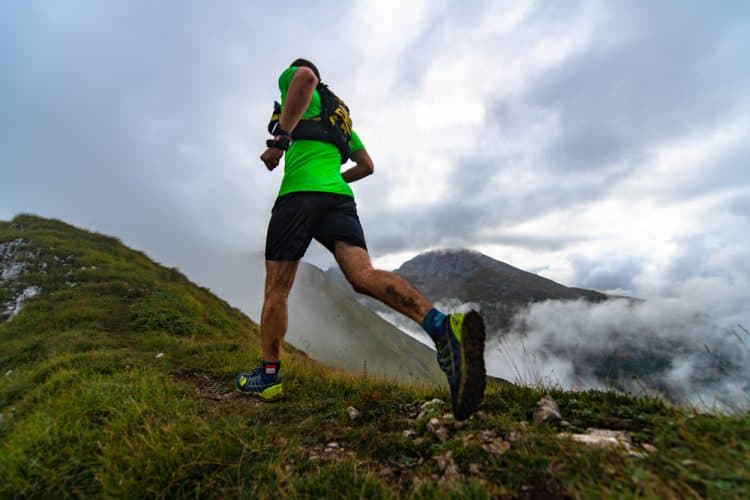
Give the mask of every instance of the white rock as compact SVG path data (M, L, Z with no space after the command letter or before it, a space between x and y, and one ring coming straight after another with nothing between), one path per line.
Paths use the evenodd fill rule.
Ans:
M521 432L515 431L511 431L508 436L508 440L512 443L514 443L520 440L522 436Z
M22 263L12 263L3 267L0 275L0 279L5 280L13 279L19 275L25 270L26 264Z
M439 427L435 432L434 431L435 435L439 440L439 441L444 442L448 440L450 436L448 429L445 427Z
M446 404L441 400L436 398L432 400L424 403L423 403L420 408L423 411L433 407L437 407L441 408Z
M14 261L17 254L16 250L26 242L23 239L19 238L18 239L4 243L0 243L0 281L3 281L15 278L20 274L26 270L27 263Z
M658 450L656 447L648 443L644 443L643 445L642 443L642 447L647 453L652 454L657 452Z
M37 286L32 286L27 288L16 298L14 304L13 302L9 303L7 308L5 312L10 315L8 319L11 319L17 315L21 311L23 303L27 300L32 298L36 296L40 293L41 289Z
M18 239L8 242L4 243L0 243L0 258L6 259L12 257L15 252L17 248L25 243L22 238L16 238Z
M615 437L601 436L597 436L586 434L571 434L567 436L574 441L593 446L608 448L614 448L619 446L619 442Z
M559 421L562 418L559 407L555 401L548 395L546 395L537 403L533 418L535 423L555 421Z
M352 406L351 406L347 408L347 412L349 419L353 421L358 419L360 417L360 413L357 409Z
M481 441L485 443L489 443L490 442L496 438L496 435L494 431L490 430L481 430L480 433L480 437Z
M604 448L610 448L623 447L630 455L637 456L643 456L643 454L635 451L631 441L630 434L626 431L589 428L585 434L575 434L563 433L559 434L560 437L570 439L587 445Z
M445 455L440 455L433 457L436 462L439 469L443 472L443 476L442 480L449 481L454 481L460 478L460 470L454 460L452 451L448 451Z
M510 443L499 437L486 444L482 445L482 447L486 452L498 455L501 455L511 449Z
M619 441L630 441L630 437L628 431L617 430L599 429L593 428L589 428L585 431L587 435L598 437L613 438Z
M421 411L417 417L417 420L423 420L423 419L441 416L444 412L446 404L441 400L436 398L430 401L423 403L420 408Z
M427 427L431 432L435 432L437 428L441 427L441 421L437 418L432 417L429 421L427 425Z

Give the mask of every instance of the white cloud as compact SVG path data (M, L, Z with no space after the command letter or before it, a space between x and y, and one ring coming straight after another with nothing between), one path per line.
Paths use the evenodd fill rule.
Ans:
M482 25L477 29L475 19L452 15L451 5L420 4L408 7L404 19L394 20L400 9L372 9L370 4L361 18L367 17L362 36L375 39L362 52L367 65L356 73L355 89L359 89L358 106L355 112L355 128L361 125L367 132L367 146L372 149L376 164L382 166L361 194L366 202L376 197L390 209L404 209L440 203L449 187L447 174L468 151L494 147L495 140L484 133L488 101L514 95L537 75L553 68L567 57L586 46L591 35L591 19L587 9L567 23L559 20L551 26L526 19L532 4L511 7L509 12L499 9L482 12ZM419 58L420 69L413 85L405 88L399 80L400 60ZM397 33L386 42L382 42L383 33ZM379 30L373 30L373 19L379 20ZM424 36L428 42L417 43Z
M670 299L659 299L638 303L619 300L596 304L550 301L533 305L518 314L511 331L489 344L487 353L488 373L521 383L572 388L616 388L637 391L643 389L707 409L718 407L727 411L750 407L750 375L748 371L750 352L750 337L744 329L732 324L726 325L707 315L704 300L687 294Z

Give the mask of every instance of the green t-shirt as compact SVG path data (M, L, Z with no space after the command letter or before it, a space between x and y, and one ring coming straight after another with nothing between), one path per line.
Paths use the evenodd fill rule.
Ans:
M343 179L341 175L341 156L336 146L330 143L310 140L294 140L285 155L284 176L280 187L279 196L292 192L305 191L327 192L348 195L353 197L353 193L349 185ZM292 76L297 67L290 67L281 74L278 81L281 94L282 109L283 108ZM314 90L310 104L301 118L310 118L319 115L321 111L321 99L318 91ZM352 130L352 135L349 145L352 152L366 149L356 133Z

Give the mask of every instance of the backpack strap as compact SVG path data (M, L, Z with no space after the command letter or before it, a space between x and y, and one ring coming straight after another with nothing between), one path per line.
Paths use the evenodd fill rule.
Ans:
M291 134L292 140L313 140L331 143L339 149L342 164L348 161L350 153L349 144L352 131L352 124L348 108L345 103L332 92L326 84L319 82L316 88L321 98L321 113L317 116L300 120ZM280 103L274 101L273 113L267 127L269 132L273 135L279 123L282 108Z

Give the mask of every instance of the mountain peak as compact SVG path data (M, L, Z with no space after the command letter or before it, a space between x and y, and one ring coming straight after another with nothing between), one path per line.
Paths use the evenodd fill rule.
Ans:
M398 270L408 272L409 269L421 267L438 267L444 269L450 269L455 273L465 272L474 270L478 267L487 267L505 272L526 272L497 260L480 252L470 249L462 248L449 248L432 250L419 254L402 265Z
M481 307L491 331L504 329L508 327L515 312L529 303L553 299L562 300L574 300L583 299L597 302L607 299L606 295L593 291L567 287L551 280L520 269L473 250L458 248L432 250L418 255L401 265L395 272L407 278L418 289L433 301L456 301L476 303Z

